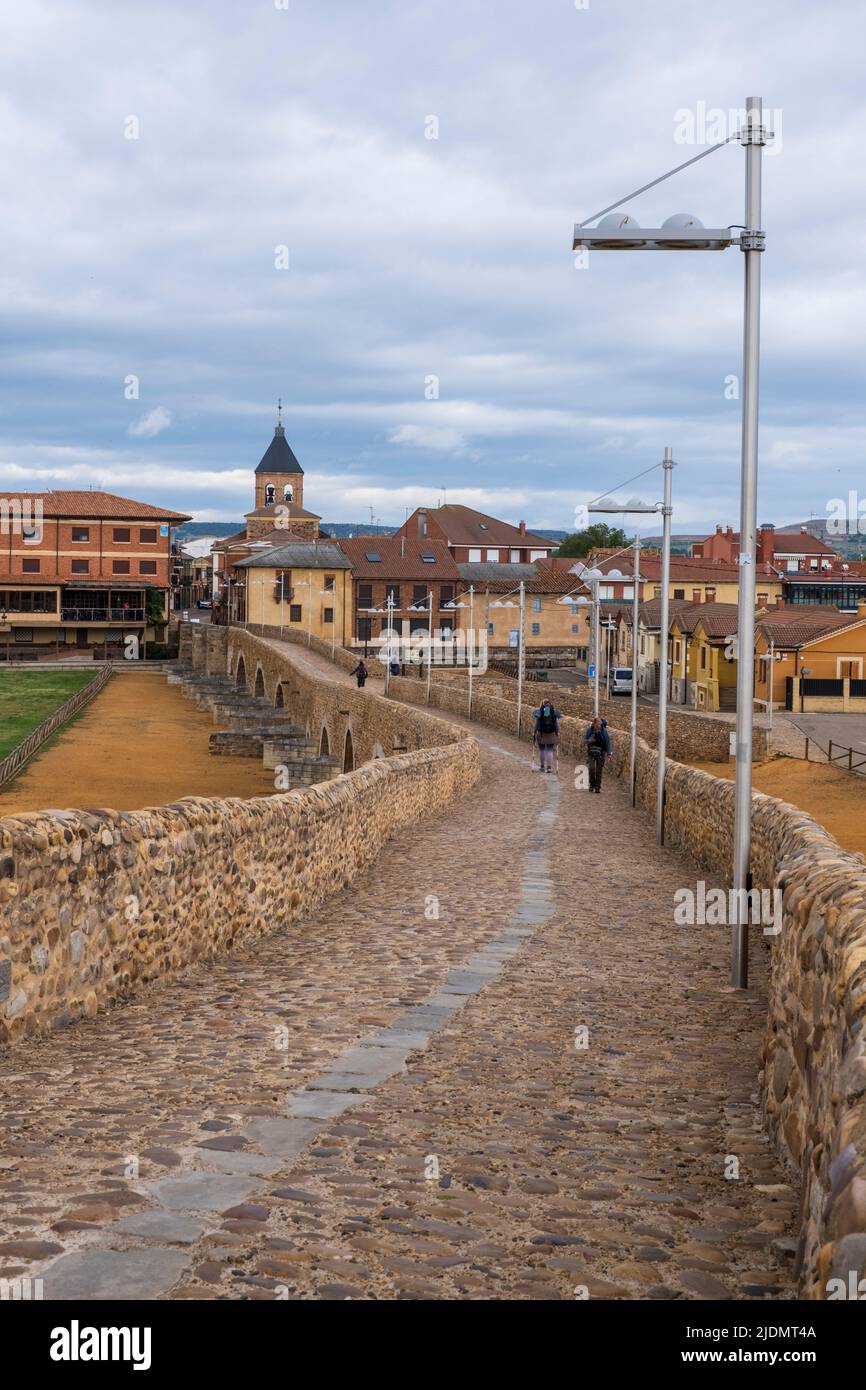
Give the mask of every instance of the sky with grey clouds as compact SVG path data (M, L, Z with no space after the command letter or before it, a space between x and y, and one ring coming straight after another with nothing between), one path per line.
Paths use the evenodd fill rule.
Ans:
M281 394L288 438L306 470L305 504L329 519L402 521L405 510L440 496L539 526L569 526L575 507L675 450L676 529L738 521L739 401L726 398L725 380L741 370L742 258L737 250L711 255L592 255L588 269L575 269L571 225L703 148L683 141L693 112L696 140L714 137L719 111L735 113L749 92L762 94L778 140L765 158L761 437L759 520L798 521L858 487L863 491L866 218L861 173L866 122L862 58L866 14L859 0L703 3L622 0L366 0L26 0L0 0L0 171L2 178L0 489L95 486L188 511L200 520L237 519L251 504L251 471L268 444ZM743 220L743 153L735 142L628 206L646 226L688 210L712 227Z

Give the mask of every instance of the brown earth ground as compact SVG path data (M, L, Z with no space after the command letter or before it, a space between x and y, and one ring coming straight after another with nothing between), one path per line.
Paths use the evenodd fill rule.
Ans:
M249 798L273 793L273 774L265 772L259 759L210 755L207 740L214 727L211 714L198 711L161 673L117 673L77 720L67 727L0 793L0 818L30 810L108 807L125 811L163 804L189 796Z
M753 768L753 788L807 811L847 850L866 853L866 783L862 777L827 766L788 757L780 757ZM735 773L735 764L733 760L727 765L712 763L693 764L711 775L733 780Z

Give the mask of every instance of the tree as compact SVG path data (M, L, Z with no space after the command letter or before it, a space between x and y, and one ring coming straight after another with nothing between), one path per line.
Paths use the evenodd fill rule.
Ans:
M618 527L612 527L600 522L591 525L583 530L567 536L556 553L559 556L584 558L594 549L609 548L617 549L627 547L630 542L624 531Z

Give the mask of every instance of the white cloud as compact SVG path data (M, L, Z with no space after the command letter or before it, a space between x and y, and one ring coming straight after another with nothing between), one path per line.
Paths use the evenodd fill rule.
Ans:
M138 420L129 426L128 433L133 437L139 437L150 438L155 437L170 427L172 422L172 412L165 407L159 406L141 416Z
M388 437L389 443L427 449L438 452L461 453L465 450L466 442L465 437L459 430L445 426L420 425L406 424L393 431Z

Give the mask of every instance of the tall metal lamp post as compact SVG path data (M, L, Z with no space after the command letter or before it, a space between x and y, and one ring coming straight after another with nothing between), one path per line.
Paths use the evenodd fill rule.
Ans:
M671 447L666 447L662 464L664 475L662 504L648 505L631 502L621 506L612 501L608 506L603 501L588 508L589 512L631 514L662 513L663 523L660 630L658 731L657 736L656 836L658 845L664 844L664 821L669 658L668 648L670 568L672 507L672 471L675 466ZM633 718L636 728L636 691L638 672L638 612L636 601L633 612L632 648ZM635 554L635 575L639 569L639 547ZM633 803L635 796L634 781L632 787ZM638 588L636 584L634 596L637 600Z
M744 254L744 305L740 523L737 710L735 807L733 831L732 884L739 909L732 930L731 984L744 989L748 983L748 890L751 885L751 838L756 558L757 468L760 299L760 257L765 248L765 235L761 227L762 149L772 134L763 127L762 97L749 97L746 101L746 120L740 130L574 227L573 249L622 250L723 250L737 245ZM745 148L745 225L706 230L696 218L682 213L669 218L660 228L643 229L629 216L614 209L737 139ZM601 218L597 227L587 231L587 224Z

